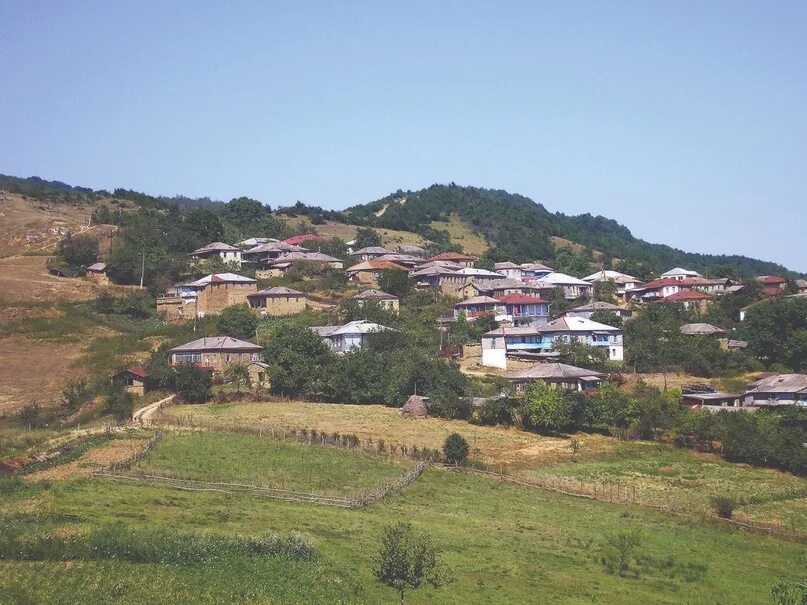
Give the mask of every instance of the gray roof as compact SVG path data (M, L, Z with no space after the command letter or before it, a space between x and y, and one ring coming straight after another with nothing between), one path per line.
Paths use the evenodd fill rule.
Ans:
M342 262L341 259L319 252L295 251L288 252L277 258L274 262L279 263L294 261L329 262Z
M101 262L97 262L87 267L88 272L89 271L100 272L105 271L107 266L106 263Z
M616 311L620 311L624 310L620 307L618 305L606 302L595 301L572 309L569 311L578 312L583 312L601 310Z
M716 326L706 323L693 323L691 324L685 324L681 326L680 330L683 335L715 335L726 334L726 331Z
M780 374L768 377L749 384L746 388L746 393L800 393L807 394L807 374Z
M261 346L245 341L226 336L216 336L214 337L206 337L192 341L183 345L170 349L168 353L199 352L216 352L220 351L243 352L255 352L263 350Z
M398 300L398 297L376 289L368 289L356 295L355 298L359 300Z
M234 246L221 242L213 242L202 247L192 252L191 254L201 254L210 252L229 251L240 251L240 249Z
M301 292L290 288L279 286L278 286L265 289L249 294L247 298L260 297L268 297L291 296L297 296L301 297L305 295Z
M309 329L323 337L347 334L366 334L384 331L392 331L392 329L379 324L362 320L356 320L343 325L331 326L314 326Z
M602 373L561 363L540 363L527 368L511 372L505 375L507 379L516 381L527 380L551 380L574 379L583 379L591 381L600 380L605 376Z
M351 253L353 255L365 255L367 254L376 255L393 254L394 252L385 248L378 246L370 246L368 247L362 248Z
M502 304L494 298L486 296L475 296L459 302L454 305L454 307L459 307L475 305L484 304L490 304L497 305Z

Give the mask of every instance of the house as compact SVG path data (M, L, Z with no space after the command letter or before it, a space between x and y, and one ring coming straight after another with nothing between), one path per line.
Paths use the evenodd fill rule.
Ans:
M496 321L508 322L515 326L539 326L547 323L549 316L549 302L539 297L518 293L512 293L497 298L500 305L503 306L503 313L496 316Z
M260 278L275 277L279 277L284 275L294 266L299 263L309 263L323 268L327 268L339 270L343 268L343 263L340 259L320 252L302 251L292 251L284 253L278 257L265 263L265 268L260 269L256 269L256 276Z
M754 278L758 281L761 282L764 293L768 296L776 296L784 292L787 284L785 278L771 275L764 275Z
M666 278L678 280L681 280L689 278L698 278L703 276L694 270L690 270L678 267L672 269L661 274L660 278L664 279Z
M691 290L689 291L683 290L662 299L656 302L665 302L681 304L686 310L696 310L700 312L705 312L714 301L714 297L698 290Z
M334 352L345 353L355 349L361 349L368 346L371 334L391 330L391 328L375 323L362 320L358 320L339 326L319 326L311 327L310 330L319 335Z
M509 278L516 279L528 278L539 279L548 274L553 272L553 269L540 263L528 263L518 264L508 261L493 264L495 271L501 273Z
M248 238L237 243L236 245L243 250L248 250L255 247L263 244L272 243L280 243L280 240L274 238L260 237L254 237L252 238Z
M807 294L807 279L796 279L794 282L799 294Z
M242 252L242 258L243 262L251 263L258 267L265 267L271 261L291 252L308 252L308 249L298 246L276 241L269 241L257 245Z
M396 312L399 310L399 301L398 297L376 289L370 289L362 292L355 296L358 305L361 306L367 302L372 302L389 311Z
M464 275L458 273L457 270L445 267L440 264L432 264L425 267L419 267L408 275L415 281L415 287L419 289L430 288L439 288L443 294L456 298L462 297L463 288L467 285L468 281Z
M363 261L369 261L389 254L393 254L393 251L387 249L380 246L372 246L370 247L365 247L355 251L351 252L351 256L358 256Z
M563 288L565 299L574 299L583 296L591 296L593 286L588 282L582 280L559 272L552 272L541 277L539 280L550 284L556 288Z
M611 361L621 361L623 357L622 333L620 329L587 319L578 317L562 317L541 326L517 327L500 327L482 335L482 365L506 369L508 355L528 353L534 357L544 357L553 355L558 342L569 342L573 339L588 345L605 349Z
M420 258L424 258L426 254L426 250L420 246L414 245L398 245L398 253L409 255Z
M407 268L408 269L412 269L416 266L422 263L422 259L414 256L400 253L391 253L380 256L377 260L384 260L392 262Z
M107 267L106 263L100 262L92 264L86 268L86 276L93 281L102 285L108 285L110 282L107 273Z
M431 257L427 260L434 262L435 261L448 261L459 264L463 267L473 267L475 261L475 257L466 254L455 252L444 252Z
M389 270L408 271L405 267L387 260L377 260L365 260L348 268L347 273L349 281L356 283L374 286L378 286L380 276L382 271Z
M456 271L457 274L466 278L467 280L475 282L487 282L499 280L507 278L502 274L497 272L471 267L465 267Z
M288 245L295 246L299 246L304 243L320 241L326 239L322 236L317 234L300 234L288 238L282 241L283 243Z
M726 336L727 332L721 328L707 323L693 323L691 324L685 324L680 327L680 332L685 335L710 336L721 338Z
M248 295L257 291L257 280L231 273L219 273L209 275L193 282L172 287L167 295L157 299L157 310L159 315L167 321L176 320L186 320L220 313L222 309L233 305L244 304L248 302Z
M670 297L681 292L690 292L695 291L714 296L722 296L731 282L729 280L717 279L712 280L700 277L675 278L667 277L653 280L645 284L637 286L625 293L627 300L638 300L642 302L655 302L661 300L676 303L676 299L669 300ZM696 296L693 300L706 300ZM677 301L683 303L683 298Z
M144 395L148 389L147 387L148 375L144 368L139 366L135 366L123 370L112 376L110 380L111 384L122 386L126 392L139 396Z
M519 279L505 278L504 279L479 282L472 282L466 285L463 290L463 296L468 297L478 295L484 295L498 298L512 294L522 294L530 296L539 297L548 296L556 288L551 284L537 280L527 281L523 281Z
M239 267L242 262L242 249L222 242L213 242L190 253L190 256L197 260L207 260L217 258L224 262L237 264Z
M247 367L253 386L266 386L268 382L268 376L266 372L266 366L261 359L262 347L252 343L226 336L200 338L169 350L171 365L192 364L214 374L219 374L231 365L240 364Z
M530 367L508 373L505 377L511 382L517 391L524 391L532 382L541 381L556 387L580 391L590 390L597 387L606 376L602 373L561 363L540 363Z
M691 410L698 411L708 411L714 413L729 408L742 408L742 395L723 392L707 392L705 393L682 393L681 404Z
M745 405L762 406L793 405L807 406L807 374L778 374L755 381L746 386L745 397Z
M604 269L582 278L582 280L592 284L607 282L613 282L616 287L616 292L619 297L624 298L626 293L641 285L641 281L634 277L617 271Z
M284 316L297 314L305 310L307 305L305 296L302 292L286 287L273 287L261 290L247 296L250 307L267 316Z
M495 298L484 296L475 296L454 304L454 317L457 318L463 313L469 321L473 321L479 317L487 316L494 317L504 313L504 306Z
M624 320L632 316L632 310L623 308L615 304L599 301L585 304L569 310L564 315L568 317L581 317L589 320L595 311L608 311L613 313Z

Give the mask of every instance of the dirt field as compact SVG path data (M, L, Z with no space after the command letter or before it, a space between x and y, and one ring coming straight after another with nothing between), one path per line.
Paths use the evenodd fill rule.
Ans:
M569 460L568 439L546 437L505 427L476 426L465 422L431 418L414 420L401 418L395 409L382 406L369 406L291 402L268 402L255 404L244 404L175 406L163 409L162 418L192 417L194 422L205 425L292 428L307 428L330 433L355 434L361 439L384 440L387 445L397 444L440 449L446 437L453 432L460 432L468 441L473 455L491 466L516 468ZM615 440L597 435L578 435L579 439L588 455L606 454L612 450Z
M131 438L129 439L116 439L109 442L100 447L91 449L85 453L78 459L64 464L58 465L26 475L25 479L30 481L45 480L62 480L90 476L94 470L99 470L107 467L112 464L124 462L135 455L145 446L146 438Z
M50 275L45 268L46 257L40 256L13 256L5 258L0 258L0 303L10 304L29 301L39 302L78 301L93 298L99 287L85 278L63 278Z

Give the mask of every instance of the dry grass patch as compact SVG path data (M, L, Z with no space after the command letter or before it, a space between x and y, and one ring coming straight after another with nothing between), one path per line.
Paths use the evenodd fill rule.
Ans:
M480 255L486 251L490 246L484 236L475 232L471 226L457 215L452 213L448 221L433 221L430 226L436 230L448 231L451 243L459 245L466 253L474 255Z
M171 419L186 418L203 425L225 428L234 426L293 428L306 428L329 433L356 434L363 442L370 439L374 441L383 440L389 445L394 444L441 449L446 437L453 432L458 432L466 438L474 456L490 466L520 468L565 461L569 455L569 440L562 438L547 437L509 427L476 426L463 421L436 418L418 419L405 419L399 416L396 409L374 405L352 405L294 402L267 402L238 404L211 404L192 406L172 406L161 411L162 418ZM577 435L587 452L601 452L605 454L612 449L615 440L597 435Z
M76 460L37 471L24 476L27 481L50 480L63 480L90 476L93 471L103 469L115 464L122 463L136 455L145 446L146 438L123 438L110 440L99 447L88 450Z

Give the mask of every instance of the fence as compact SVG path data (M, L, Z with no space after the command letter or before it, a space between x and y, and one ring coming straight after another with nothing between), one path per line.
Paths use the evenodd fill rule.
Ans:
M426 468L426 462L421 462L394 481L387 482L378 488L343 497L325 495L256 485L224 482L216 482L150 475L127 474L105 471L93 472L92 477L124 482L132 484L157 486L196 492L215 492L227 494L242 493L288 502L306 503L352 509L365 506L382 500L392 492L400 490L414 482Z
M109 465L106 470L111 472L115 472L128 469L137 462L145 458L151 450L163 437L163 431L158 431L149 439L144 447L137 453L128 459L121 462Z
M787 525L781 522L773 522L763 523L721 518L714 515L708 506L688 499L665 498L637 488L633 485L626 485L621 483L589 482L562 476L537 476L528 480L504 473L470 468L461 468L443 465L443 470L458 471L497 479L501 481L526 487L545 490L571 496L614 503L647 507L678 516L711 521L753 531L768 533L802 542L807 542L807 534L793 524ZM802 491L785 494L776 500L782 500L803 497ZM751 504L753 499L749 499L748 503L742 500L739 504Z

